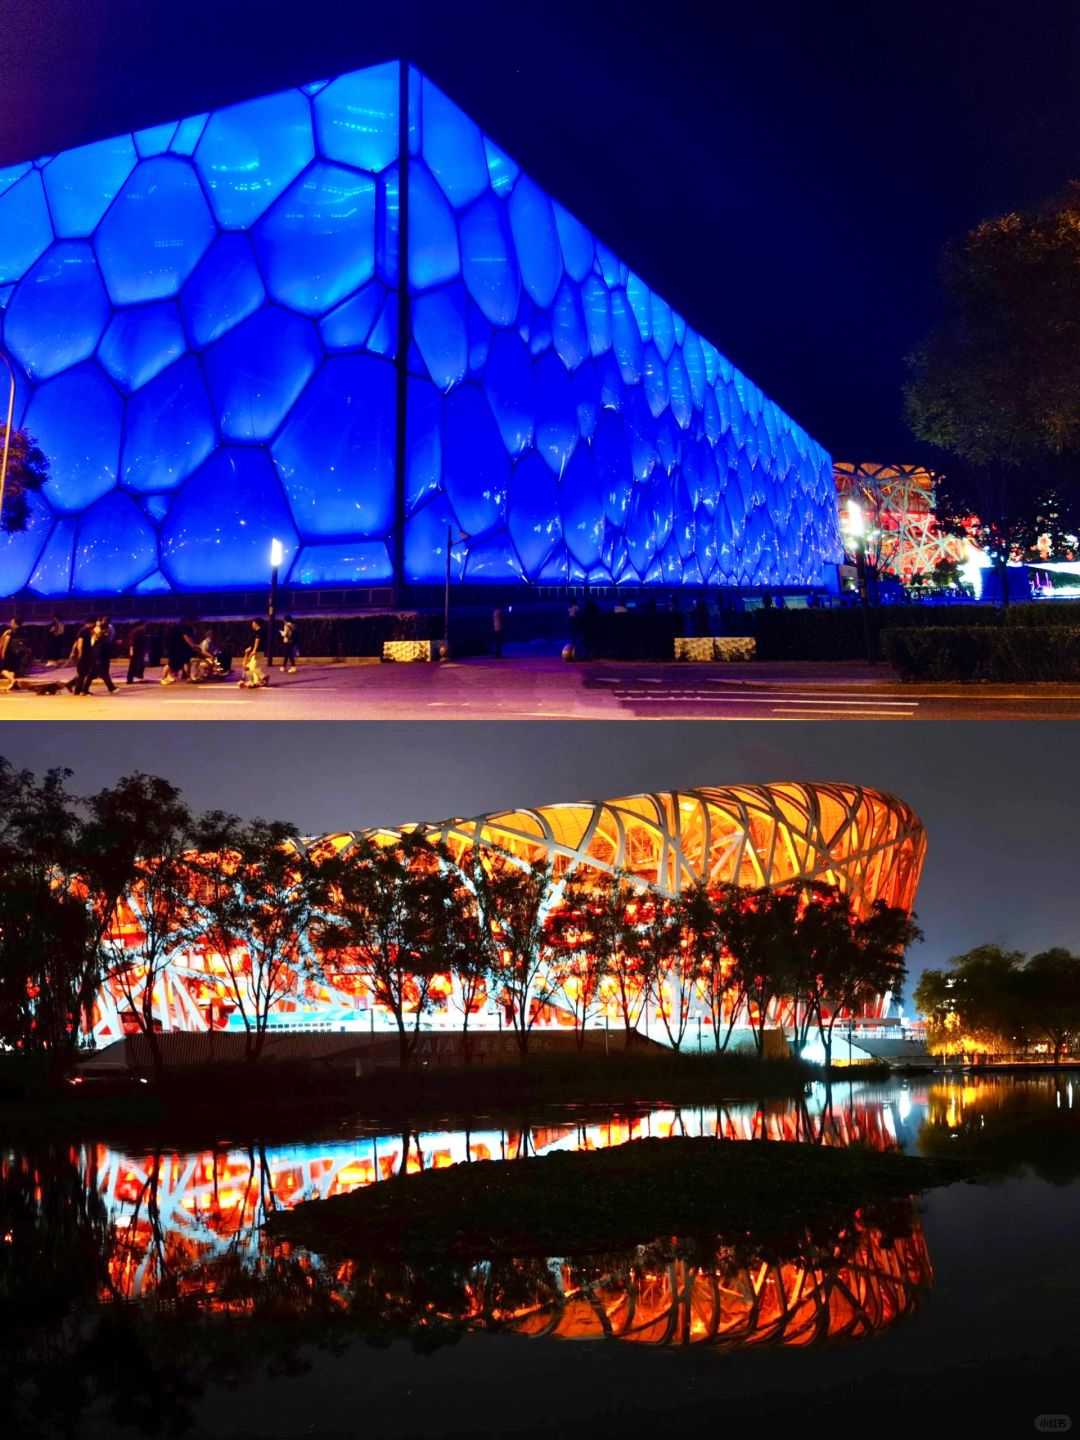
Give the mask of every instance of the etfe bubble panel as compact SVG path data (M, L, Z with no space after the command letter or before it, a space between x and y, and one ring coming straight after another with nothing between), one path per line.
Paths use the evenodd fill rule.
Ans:
M407 167L399 156L399 65L394 62L0 170L0 325L18 379L16 421L33 431L53 467L23 533L0 539L0 591L51 596L241 589L265 583L271 537L283 542L287 582L298 587L392 582L395 514L405 514L403 580L442 582L450 531L452 575L469 582L816 585L841 555L831 458L515 163L427 78L410 70ZM397 367L406 366L405 474L396 475ZM402 169L409 173L407 263L399 265ZM407 287L410 336L399 353L399 286Z

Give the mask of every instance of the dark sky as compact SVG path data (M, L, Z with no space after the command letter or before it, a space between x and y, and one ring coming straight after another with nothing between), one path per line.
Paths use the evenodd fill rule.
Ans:
M978 4L920 0L756 0L626 5L595 0L397 1L329 0L4 0L0 64L0 164L408 53L525 166L839 458L898 460L916 453L900 417L901 360L933 316L935 263L942 244L985 216L1039 201L1080 172L1080 6L1073 0L981 0Z
M8 722L0 736L0 753L39 772L59 763L74 769L74 790L87 793L136 768L164 775L181 786L196 809L219 807L293 821L308 834L463 815L557 801L614 798L644 790L793 779L851 781L892 791L917 809L928 831L929 853L916 908L927 939L910 956L913 972L981 943L994 942L1032 952L1056 943L1080 950L1080 913L1076 904L1080 835L1080 728L1074 723L758 724L628 722L520 723L441 722L389 723L262 722L229 724Z

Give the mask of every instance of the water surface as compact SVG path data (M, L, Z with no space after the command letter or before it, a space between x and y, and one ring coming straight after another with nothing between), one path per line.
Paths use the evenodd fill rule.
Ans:
M955 1434L960 1418L992 1434L1033 1433L1037 1414L1069 1412L1080 1425L1075 1376L1080 1260L1080 1107L1069 1078L978 1079L813 1088L803 1100L676 1108L548 1110L510 1125L477 1119L475 1128L384 1131L358 1123L275 1146L219 1138L198 1151L103 1142L4 1152L5 1307L23 1318L21 1346L9 1353L7 1377L35 1434L64 1433L66 1399L70 1433L132 1434L162 1426L198 1436L560 1434L641 1433L669 1427L809 1423L817 1407L843 1405L847 1421L880 1434L915 1426L923 1434ZM953 1185L872 1213L855 1210L784 1237L641 1237L639 1245L603 1255L324 1265L317 1256L269 1247L262 1228L269 1211L427 1168L623 1143L643 1136L700 1135L971 1155L987 1173L979 1183Z

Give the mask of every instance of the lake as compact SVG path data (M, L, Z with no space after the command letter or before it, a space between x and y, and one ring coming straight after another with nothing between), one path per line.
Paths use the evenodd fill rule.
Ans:
M1077 1414L1076 1348L1080 1271L1080 1095L1065 1075L903 1081L811 1087L803 1099L682 1108L568 1107L463 1128L388 1129L352 1122L271 1145L219 1135L197 1150L107 1140L3 1149L3 1308L20 1333L3 1360L2 1395L27 1434L316 1436L621 1435L698 1428L832 1424L880 1433L1034 1433L1037 1416ZM269 1211L434 1167L606 1146L679 1135L876 1147L972 1158L983 1177L874 1211L853 1210L780 1237L641 1237L638 1245L602 1255L471 1257L434 1265L374 1260L329 1266L303 1252L271 1253L261 1228Z

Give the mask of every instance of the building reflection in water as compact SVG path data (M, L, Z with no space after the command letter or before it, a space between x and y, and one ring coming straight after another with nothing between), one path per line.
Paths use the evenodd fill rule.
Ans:
M865 1215L854 1212L832 1223L767 1246L752 1238L737 1246L712 1240L669 1241L599 1256L558 1259L517 1258L457 1267L449 1265L370 1266L351 1261L336 1272L336 1299L349 1312L374 1307L382 1317L434 1329L454 1327L570 1339L609 1339L655 1346L697 1344L727 1349L774 1345L802 1346L862 1339L891 1326L913 1312L932 1287L932 1267L916 1208L909 1200Z
M348 1192L398 1174L491 1159L511 1159L563 1150L601 1149L646 1137L707 1136L736 1140L762 1139L845 1145L855 1140L885 1150L898 1144L892 1112L875 1090L853 1094L844 1104L827 1105L824 1092L811 1094L802 1102L784 1101L705 1108L655 1109L641 1115L584 1122L562 1119L517 1127L372 1135L353 1140L242 1148L221 1147L193 1153L162 1151L138 1154L102 1145L85 1147L81 1159L88 1179L97 1189L115 1225L117 1244L111 1268L114 1291L129 1298L147 1297L164 1284L175 1294L195 1294L208 1283L208 1267L241 1259L254 1262L261 1253L260 1229L269 1211Z
M561 1150L600 1149L648 1136L708 1135L737 1140L762 1139L843 1145L858 1141L878 1149L901 1147L956 1154L957 1144L977 1146L982 1157L999 1154L1003 1168L1011 1163L1010 1137L1016 1137L1029 1162L1041 1168L1031 1123L1015 1124L1019 1109L1030 1119L1053 1115L1057 1123L1046 1131L1046 1170L1059 1169L1073 1150L1061 1145L1060 1124L1075 1121L1072 1080L1030 1079L1021 1086L997 1076L916 1084L907 1088L843 1085L830 1098L817 1086L801 1101L772 1101L763 1106L741 1103L714 1108L658 1108L636 1116L584 1121L562 1118L516 1127L374 1134L346 1140L244 1148L220 1147L193 1153L162 1151L138 1154L101 1145L83 1148L78 1161L113 1221L117 1243L111 1267L114 1291L128 1298L146 1297L164 1283L175 1293L195 1294L208 1283L208 1269L225 1261L253 1263L261 1256L261 1226L271 1209L290 1208L304 1200L345 1193L398 1174L488 1159L509 1159Z

